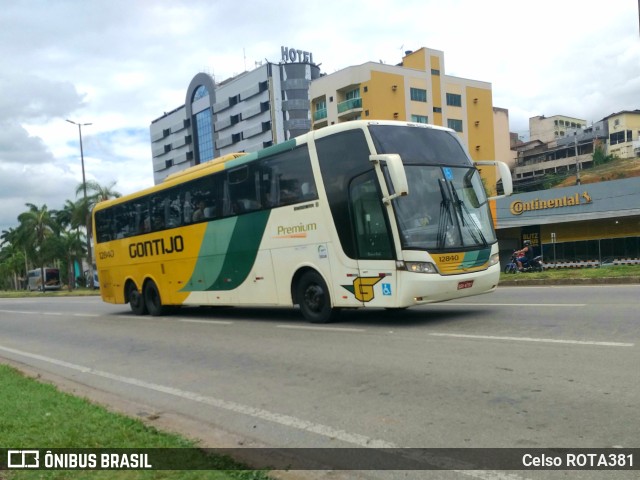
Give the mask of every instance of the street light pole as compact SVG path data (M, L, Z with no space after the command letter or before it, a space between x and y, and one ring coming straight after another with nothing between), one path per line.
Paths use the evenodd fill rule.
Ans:
M78 123L68 119L65 121L78 126L81 160L82 173L83 191L85 205L88 209L87 190L85 172L82 136L82 126L88 126L93 124L91 123ZM89 273L89 279L92 289L94 286L94 278L90 236L91 235L90 228L89 215L89 211L85 220L87 232L86 238L87 248L87 258Z
M578 145L577 132L578 131L574 132L574 145L575 151L576 173L576 185L580 185L581 184L580 173L580 166L581 168L578 158Z

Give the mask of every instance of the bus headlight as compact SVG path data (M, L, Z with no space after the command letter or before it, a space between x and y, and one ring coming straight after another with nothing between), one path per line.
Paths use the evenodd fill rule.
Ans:
M491 266L495 265L499 263L499 254L497 253L492 255L491 256L489 262L489 266Z
M438 272L434 264L429 262L409 262L397 261L396 265L399 270L405 270L410 272L421 273L425 273L434 274Z

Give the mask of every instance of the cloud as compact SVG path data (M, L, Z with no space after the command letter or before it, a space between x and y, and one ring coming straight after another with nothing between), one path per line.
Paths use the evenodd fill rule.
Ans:
M82 106L82 96L78 94L72 83L46 79L37 75L13 71L9 68L4 68L0 76L0 110L4 119L10 119L14 122L33 121L44 121L48 119L68 114Z
M184 103L187 86L195 74L208 70L219 82L253 67L260 61L280 62L280 45L310 51L325 73L371 61L396 65L406 51L426 47L445 51L445 73L492 83L494 105L510 110L511 130L526 136L529 116L562 114L594 121L619 110L640 108L640 50L637 3L624 0L604 9L600 1L586 0L580 3L540 0L533 4L503 0L480 2L473 0L368 0L307 2L304 6L292 0L255 0L247 7L231 1L189 0L167 2L116 0L57 0L53 2L3 2L0 20L0 145L0 230L13 226L26 201L60 208L66 199L74 199L76 186L82 177L77 127L64 122L68 119L92 125L82 129L86 176L106 185L116 179L116 189L126 194L153 184L149 126L152 120Z

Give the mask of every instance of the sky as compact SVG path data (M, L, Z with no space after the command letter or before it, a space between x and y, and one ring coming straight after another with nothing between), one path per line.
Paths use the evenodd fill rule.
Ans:
M510 131L528 137L528 118L538 115L566 115L594 122L618 111L640 109L640 34L638 0L595 1L427 0L310 0L306 2L287 0L90 0L0 0L0 232L18 226L17 216L28 209L26 203L60 210L67 200L76 200L75 190L82 180L78 127L65 120L92 124L82 127L85 176L125 194L153 185L149 126L153 120L184 104L188 84L198 72L208 72L219 82L252 68L262 61L280 62L281 45L311 52L314 60L326 74L370 61L399 64L405 51L425 47L444 51L445 74L492 83L493 106L509 109Z

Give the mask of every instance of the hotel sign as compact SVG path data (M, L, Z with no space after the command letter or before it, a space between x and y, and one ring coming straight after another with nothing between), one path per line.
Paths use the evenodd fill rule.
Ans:
M313 56L311 52L304 51L289 47L281 46L282 61L286 63L308 63L314 65Z
M536 199L524 202L519 200L513 201L510 206L510 212L514 215L520 215L528 211L535 211L567 207L583 205L592 203L592 198L585 190L582 194L576 193L572 195L566 195L562 197L548 200Z

